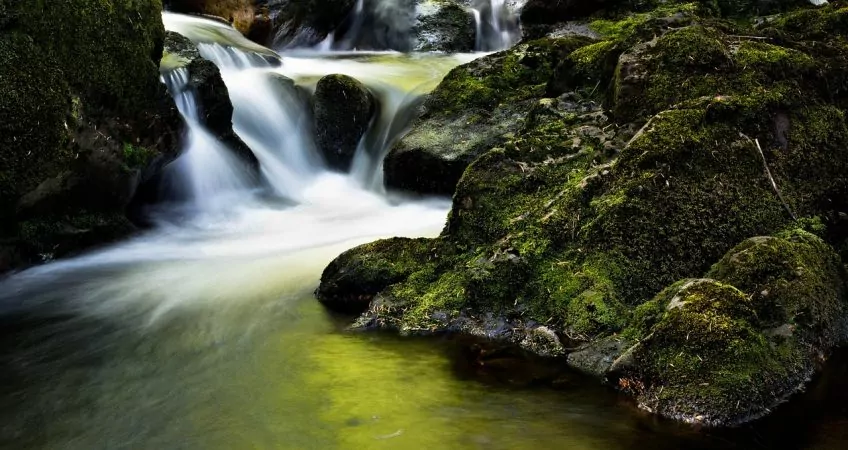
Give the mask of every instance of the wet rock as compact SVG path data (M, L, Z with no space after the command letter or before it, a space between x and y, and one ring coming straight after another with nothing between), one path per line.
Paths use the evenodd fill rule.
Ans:
M262 0L167 0L163 3L167 9L174 12L214 16L221 18L250 39L262 44L268 43L271 33L269 11Z
M360 313L366 310L375 295L389 286L403 280L414 271L419 260L428 256L427 240L419 239L396 238L358 247L341 255L326 268L321 277L321 283L316 292L317 298L329 308L335 311L349 313Z
M505 142L510 134L519 130L534 99L543 96L554 66L562 56L587 43L584 38L547 39L520 45L511 50L481 58L452 70L425 102L421 116L414 123L410 131L387 155L384 165L386 187L424 194L451 195L466 167L482 153Z
M831 6L786 14L754 31L688 4L606 22L599 32L601 41L590 41L557 57L557 69L531 82L522 81L522 58L505 59L525 52L531 42L451 72L430 98L409 136L421 140L422 123L437 123L478 111L484 121L505 105L521 104L521 124L473 157L457 182L447 225L439 237L421 244L432 251L413 257L413 270L380 290L354 325L418 335L452 331L520 346L529 331L544 325L559 339L572 367L605 378L635 397L645 409L673 419L712 425L734 425L758 418L800 388L833 349L845 342L846 300L842 264L830 246L844 245L846 208L848 131L842 79L832 71L842 63L844 7ZM416 152L450 155L464 135L444 132L452 141L442 146L437 130L463 129L432 125ZM382 240L385 263L390 268L401 246ZM386 162L388 180L392 159L409 150L402 141ZM402 175L420 184L427 177L411 169ZM829 242L796 229L802 226L825 237ZM344 271L345 261L337 261L336 271Z
M272 43L275 48L291 46L312 46L322 41L330 34L344 27L346 20L356 20L351 16L356 0L263 0L273 26L274 33Z
M316 144L330 167L343 172L348 172L359 144L368 129L376 108L376 102L366 87L351 77L343 75L328 75L319 80L314 97L313 106L316 134Z
M473 17L469 11L460 4L449 1L430 0L421 2L417 5L417 13L416 22L413 28L413 33L416 37L416 41L413 47L413 51L438 51L451 53L458 52L469 52L475 50L475 26Z

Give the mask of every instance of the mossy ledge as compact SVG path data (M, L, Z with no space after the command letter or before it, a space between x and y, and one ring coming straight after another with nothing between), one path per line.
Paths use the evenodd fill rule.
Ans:
M510 131L482 128L489 143L457 166L439 165L437 156L410 180L428 189L460 171L446 228L433 240L387 240L350 250L326 268L318 294L322 300L358 295L356 329L387 328L406 334L457 332L508 342L541 355L566 358L571 367L599 376L635 398L643 408L668 418L711 426L739 425L759 417L803 387L835 347L846 344L846 300L844 263L832 248L845 246L846 234L838 219L848 213L848 123L846 119L845 53L847 5L842 1L818 8L798 2L772 2L777 16L754 18L758 2L719 2L663 5L595 12L591 23L600 39L532 41L450 73L428 101L425 116L414 126L406 143L427 135L433 117L455 117L475 123L461 112L489 109L488 121L503 103L512 104ZM558 49L533 79L517 78L531 48L545 48L546 42ZM463 142L443 126L448 141ZM507 70L510 59L521 65Z
M140 182L153 176L162 165L176 156L181 120L163 85L159 81L158 65L162 55L164 31L161 19L161 0L73 0L58 2L0 0L0 77L3 81L0 98L0 153L3 157L0 172L0 271L57 257L125 234L133 228L122 214Z

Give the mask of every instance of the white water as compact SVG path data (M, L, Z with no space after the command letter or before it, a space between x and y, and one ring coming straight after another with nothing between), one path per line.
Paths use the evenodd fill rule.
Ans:
M156 228L137 238L84 256L37 267L6 279L0 286L0 305L33 307L47 303L78 313L150 326L173 312L200 308L218 313L243 309L256 301L279 303L302 298L315 288L321 271L332 258L355 245L390 236L435 236L442 229L449 206L449 199L411 200L382 193L381 158L409 121L402 110L434 86L449 69L475 56L406 56L394 53L284 53L281 68L267 62L279 57L265 49L251 55L251 48L217 22L165 13L165 26L197 40L202 54L220 67L234 105L234 129L259 159L263 179L273 192L270 199L249 183L234 155L210 135L198 121L198 106L191 92L185 89L187 74L180 70L165 76L188 124L184 155L166 169L175 173L192 189L190 204L155 211ZM358 78L375 93L382 106L376 125L363 141L351 174L332 173L325 168L312 143L311 120L302 96L290 81L280 81L279 76L292 78L308 92L322 75L341 72Z
M221 143L200 123L199 110L194 92L188 87L189 75L187 68L179 68L163 75L162 80L168 87L174 98L178 109L186 121L187 131L185 149L183 155L170 169L172 178L177 178L183 193L199 208L206 211L219 210L227 205L221 200L237 197L249 189L250 175L245 165L234 156L231 150Z
M518 20L515 14L510 8L506 0L474 0L471 9L475 21L476 37L476 43L475 50L479 52L489 52L507 49L519 41L521 33L518 24Z

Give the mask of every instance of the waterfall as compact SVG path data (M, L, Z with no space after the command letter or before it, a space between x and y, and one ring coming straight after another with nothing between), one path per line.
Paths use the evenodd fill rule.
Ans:
M471 10L475 20L476 38L476 51L485 52L503 50L512 46L520 40L521 34L518 24L518 19L505 0L474 0Z
M171 92L177 106L187 125L186 145L183 155L173 163L170 169L176 172L173 176L182 178L180 185L183 194L191 199L195 206L205 210L213 210L226 203L226 198L238 195L248 189L250 177L246 167L225 145L219 142L200 122L200 108L197 103L195 94L189 85L189 71L184 68L178 68L162 75L162 80Z
M309 118L305 102L299 97L294 85L284 78L276 77L272 67L268 64L250 57L240 50L216 44L198 44L201 55L217 65L227 86L234 108L233 129L251 149L259 161L263 178L272 188L275 195L302 202L302 189L320 173L324 170L322 162L315 149L311 134L311 128L307 122Z

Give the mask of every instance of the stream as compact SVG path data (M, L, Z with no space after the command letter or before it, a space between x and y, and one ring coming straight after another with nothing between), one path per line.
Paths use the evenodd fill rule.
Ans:
M345 330L351 319L330 315L312 296L324 267L343 250L387 236L432 237L440 233L450 207L449 198L413 199L382 189L382 158L412 121L417 103L451 68L480 56L308 49L281 52L281 66L268 61L278 54L248 42L223 23L165 13L165 26L196 41L203 55L220 67L234 105L234 129L259 159L261 180L252 180L240 162L199 123L196 102L189 91L175 97L188 126L183 156L166 169L186 200L149 211L154 228L134 239L75 258L51 263L10 276L0 282L0 338L10 343L0 354L0 449L29 449L479 449L796 448L837 449L848 440L848 359L840 355L810 390L763 421L737 430L709 431L674 425L645 414L599 382L564 372L554 387L529 383L475 366L464 358L463 343L454 338L406 339L383 333L355 333ZM366 85L380 102L380 112L358 151L350 174L333 173L326 168L316 150L300 90L313 90L320 76L337 73L351 75ZM188 75L179 69L162 77L173 93L186 84ZM293 80L298 89L278 82L278 75Z

